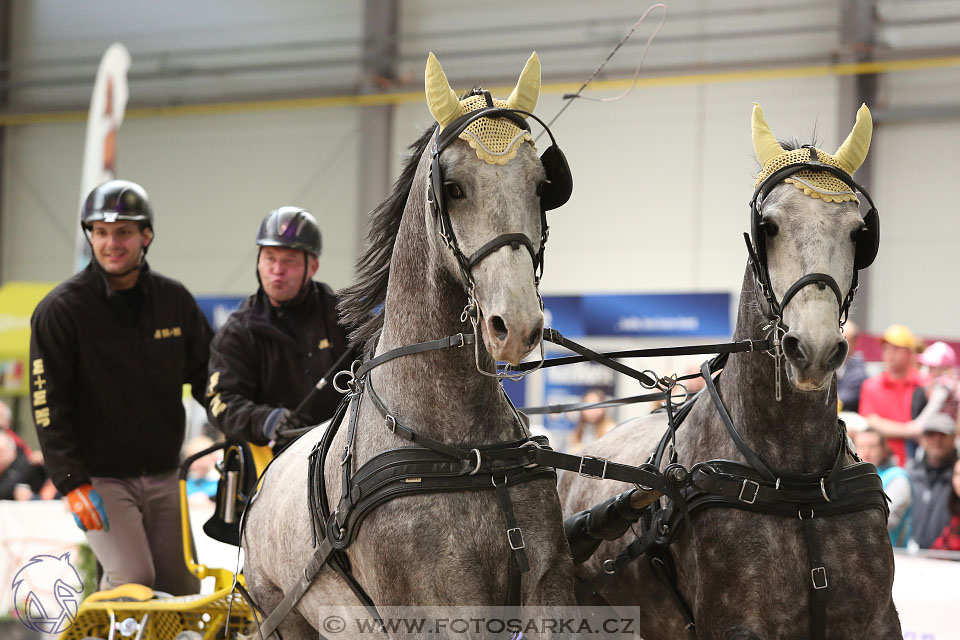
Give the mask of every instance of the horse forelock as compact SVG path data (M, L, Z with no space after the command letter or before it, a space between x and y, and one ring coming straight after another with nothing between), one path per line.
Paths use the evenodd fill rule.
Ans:
M370 213L370 222L365 249L356 262L356 282L340 291L338 309L341 320L346 326L351 327L350 340L352 344L365 345L376 339L383 327L383 315L381 307L385 300L393 251L408 198L414 184L420 159L432 138L437 125L430 126L410 147L411 152L394 186L394 191Z

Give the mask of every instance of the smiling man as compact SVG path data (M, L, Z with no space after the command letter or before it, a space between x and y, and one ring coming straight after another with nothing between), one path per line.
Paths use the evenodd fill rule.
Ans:
M153 215L146 192L136 183L112 179L90 192L81 210L81 224L92 247L93 259L85 269L60 284L38 304L32 319L30 375L33 416L48 473L66 500L104 570L100 588L111 588L130 581L175 594L196 593L200 584L184 566L177 473L185 428L182 385L190 382L196 399L203 401L211 329L192 296L180 283L151 271L144 258L154 238Z
M230 438L259 445L275 440L286 430L317 423L331 417L342 397L329 385L318 393L312 393L315 384L347 349L347 333L339 324L336 308L337 299L330 287L312 280L317 272L322 247L320 230L314 217L302 208L286 206L272 211L262 220L256 239L258 248L257 275L261 288L246 300L217 333L212 343L207 394L209 398L208 415L213 423ZM308 395L309 400L300 415L294 411Z

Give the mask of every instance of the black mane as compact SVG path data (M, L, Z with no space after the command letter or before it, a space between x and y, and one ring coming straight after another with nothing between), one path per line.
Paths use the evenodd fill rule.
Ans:
M351 344L362 345L379 335L383 325L383 315L381 307L385 300L394 245L420 158L430 141L437 125L435 124L426 130L420 138L410 146L411 154L405 163L392 193L371 212L366 248L356 262L356 278L354 283L340 291L338 309L342 324L351 328L350 337Z

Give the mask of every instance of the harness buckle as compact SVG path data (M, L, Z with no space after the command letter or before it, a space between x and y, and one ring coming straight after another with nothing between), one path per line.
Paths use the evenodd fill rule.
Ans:
M580 461L578 471L578 475L589 478L606 479L606 473L608 460L604 458L582 455ZM598 475L584 471L585 465L588 460L598 462L603 462L601 473Z
M815 590L820 590L828 587L828 583L826 575L825 567L821 566L811 569L811 575L812 585Z
M477 474L480 469L481 465L481 455L478 449L471 449L471 453L475 455L476 459L475 465L473 470L468 473L468 475L473 475Z
M387 414L384 419L385 423L385 426L387 426L391 432L395 434L396 430L397 422L394 416Z
M821 477L820 482L820 486L821 492L826 502L831 502L831 499L829 497L825 488L824 479L825 478Z
M458 340L458 342L451 342L449 347L455 347L459 348L465 346L466 342L464 334L461 332L451 337L451 340Z
M345 446L342 454L340 463L342 467L347 464L352 455L351 451L349 446Z
M744 479L738 497L739 500L748 504L754 504L759 492L760 485L756 482L748 479Z
M511 549L515 551L525 548L522 531L518 526L507 530L507 536Z
M523 448L542 449L541 445L539 445L536 441L528 440L520 445L521 450ZM523 468L529 469L538 467L540 465L535 461L528 464L523 465Z

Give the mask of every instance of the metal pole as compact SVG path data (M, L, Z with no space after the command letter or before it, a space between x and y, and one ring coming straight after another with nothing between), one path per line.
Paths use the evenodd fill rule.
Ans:
M845 0L841 12L841 62L867 62L874 59L874 46L876 35L876 0ZM859 74L840 78L838 106L839 110L838 125L838 140L843 140L854 124L856 111L865 102L872 110L876 104L878 76ZM870 268L859 272L860 287L855 304L850 313L850 318L864 331L877 331L881 327L869 327L870 303L872 298L870 284L872 279ZM872 188L872 155L868 153L867 157L856 173L856 179L868 189Z
M394 105L364 107L360 111L361 122L359 127L358 174L358 214L362 223L357 226L356 253L361 249L365 238L367 215L390 193L391 180L392 127L394 111ZM364 0L363 76L360 93L380 93L391 88L396 82L397 31L399 18L399 2L395 0Z

